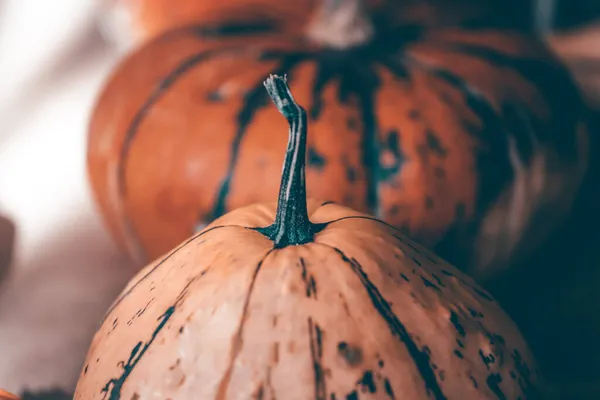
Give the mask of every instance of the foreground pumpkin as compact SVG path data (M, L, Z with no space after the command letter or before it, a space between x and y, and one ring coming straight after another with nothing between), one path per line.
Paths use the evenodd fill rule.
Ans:
M538 378L530 353L515 326L485 291L467 277L386 223L335 204L306 200L305 171L307 117L305 110L295 102L284 79L271 76L265 83L270 96L291 127L277 207L263 203L239 209L222 217L159 260L145 268L128 285L110 309L94 339L76 389L75 399L276 399L426 399L527 399L535 395Z
M261 82L270 71L289 74L301 102L309 105L309 117L315 130L308 144L308 194L372 214L407 232L454 263L481 269L471 271L478 279L532 248L565 217L586 165L585 133L581 125L579 95L568 74L538 41L516 33L487 29L430 31L417 26L378 23L374 32L356 0L332 1L338 4L317 13L308 38L282 34L268 24L198 26L170 33L134 53L118 67L101 96L91 122L88 156L89 175L94 192L115 238L138 260L153 260L226 211L275 197L284 140L269 133L286 126L267 105Z

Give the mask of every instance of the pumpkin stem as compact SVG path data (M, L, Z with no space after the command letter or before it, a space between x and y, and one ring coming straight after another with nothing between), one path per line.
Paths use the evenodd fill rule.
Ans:
M283 169L275 221L272 225L265 228L256 229L273 241L276 248L302 244L310 242L317 230L316 225L311 223L308 216L306 197L305 173L307 137L307 115L306 110L295 102L287 83L286 77L271 75L264 83L267 92L280 112L288 121L290 127L289 132L289 137Z
M374 31L373 23L368 18L364 0L321 0L323 4L321 8L317 10L315 16L309 25L306 34L307 38L322 46L326 46L331 48L342 49L359 46L367 42L373 37Z

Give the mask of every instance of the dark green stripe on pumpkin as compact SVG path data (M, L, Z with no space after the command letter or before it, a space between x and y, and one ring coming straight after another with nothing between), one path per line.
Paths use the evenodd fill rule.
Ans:
M226 225L222 226L216 226L198 233L193 236L184 242L179 246L167 254L140 278L123 293L119 297L109 308L101 322L103 324L115 308L138 287L141 283L147 279L169 259L174 255L184 248L190 243L210 232L217 229L229 227L238 227L233 225Z
M208 38L223 39L231 37L246 37L256 35L260 35L279 31L281 27L281 23L278 21L266 19L260 19L262 20L250 21L230 22L220 23L216 25L210 25L194 26L187 28L201 38Z
M127 195L126 172L127 161L132 144L139 132L140 126L154 105L172 88L175 83L189 72L195 67L204 62L217 55L239 51L238 49L223 48L217 50L205 51L195 54L187 58L162 79L135 115L125 134L123 145L121 151L117 165L117 172L119 199L123 204ZM144 250L140 244L136 230L132 222L125 211L122 216L125 233L129 240L135 240L137 256L146 259L147 257Z
M127 193L127 187L125 178L127 159L133 142L139 132L140 126L154 105L182 78L194 68L204 62L209 61L211 57L227 53L240 53L245 50L238 48L221 48L214 50L204 51L192 55L184 60L161 80L134 116L126 132L122 149L117 165L117 173L119 197L123 203ZM274 21L256 21L257 22L223 24L214 26L196 26L180 29L165 35L161 38L166 40L178 35L192 33L203 38L207 37L216 38L262 34L277 31ZM137 231L125 212L122 217L125 233L128 238L135 241L137 254L142 258L148 258L138 241Z
M495 49L479 45L445 43L440 45L447 51L453 51L476 58L498 68L509 69L520 75L526 81L537 88L541 96L549 105L552 124L545 124L545 129L538 129L534 131L538 140L543 143L548 142L553 143L561 149L561 154L568 159L575 160L578 154L575 137L564 133L571 131L580 115L579 111L583 106L579 92L567 69L558 62L551 59L540 59L515 56L503 53ZM535 116L531 114L530 119L537 123ZM540 124L547 121L539 121Z
M459 224L447 233L442 241L437 245L436 250L443 254L452 254L454 259L467 258L466 248L463 254L457 254L454 237L454 228L460 236L462 230L468 230L473 236L476 232L477 224L514 177L514 172L509 158L508 145L508 138L504 122L492 103L475 87L471 85L463 78L449 70L422 63L412 58L407 61L413 67L418 68L429 74L434 79L438 79L447 84L459 93L462 97L466 106L470 109L480 122L477 132L473 132L470 125L464 128L476 136L478 143L478 147L474 153L478 178L476 191L477 195L475 209L474 223L466 227ZM383 57L382 64L393 72L400 73L406 66L390 57ZM459 217L457 213L455 222L459 222Z
M330 50L323 51L312 57L317 66L317 70L312 90L313 104L309 111L311 118L316 120L320 117L323 107L322 94L326 85L337 80L339 84L337 97L340 104L347 104L352 95L357 102L362 127L362 140L361 144L362 154L361 164L365 171L366 191L366 204L370 213L378 217L382 216L380 205L379 193L380 183L390 178L389 171L385 170L380 162L383 145L379 138L379 125L377 115L376 94L382 81L373 67L373 63L376 59L377 55L373 49L367 47L342 51ZM403 162L403 157L399 154L397 159L400 166ZM404 78L405 74L398 77Z
M393 336L396 336L405 346L423 380L427 392L437 400L445 400L446 398L437 380L437 377L430 363L430 357L427 351L419 349L404 325L392 310L391 306L369 278L358 261L345 255L343 251L333 246L325 245L333 250L341 257L342 261L348 265L357 276L367 292L376 310L387 324Z
M327 400L327 391L325 373L322 366L322 331L318 324L310 317L308 317L308 327L309 343L311 358L313 365L315 388L315 400Z
M123 370L122 374L117 378L113 378L108 381L102 389L102 393L109 396L107 400L120 400L123 387L130 375L154 342L157 337L166 325L175 312L177 308L181 303L187 293L190 286L199 279L204 276L208 268L198 274L185 285L177 297L172 305L168 307L165 311L158 319L158 324L152 333L149 340L146 342L140 341L135 345L130 354L127 362L122 362L118 364Z

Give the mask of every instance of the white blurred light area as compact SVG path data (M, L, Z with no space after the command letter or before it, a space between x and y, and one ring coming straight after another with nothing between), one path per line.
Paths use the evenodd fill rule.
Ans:
M86 181L85 152L88 119L97 94L120 54L102 40L96 27L99 2L91 0L0 0L0 212L13 219L18 228L15 258L8 277L0 285L0 387L15 392L27 389L73 388L90 341L100 318L132 273L130 266L111 241L96 210Z

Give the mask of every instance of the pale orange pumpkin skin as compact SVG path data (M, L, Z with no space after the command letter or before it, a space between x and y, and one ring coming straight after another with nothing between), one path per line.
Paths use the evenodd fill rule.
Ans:
M539 376L532 357L517 328L490 295L474 281L390 225L369 216L329 202L306 200L305 172L306 144L306 112L296 104L283 79L270 77L265 85L281 113L287 118L291 128L282 177L278 204L262 204L245 207L224 215L165 256L140 271L112 305L95 336L76 389L75 400L108 399L112 400L154 397L180 399L327 399L358 398L360 392L371 398L444 399L532 399L539 392Z
M539 384L537 371L531 355L517 328L495 301L471 279L387 225L341 206L313 201L308 204L312 223L335 221L317 235L313 243L274 250L272 241L246 227L266 226L274 220L275 204L250 206L225 215L162 258L145 268L129 283L107 315L93 341L74 396L78 400L145 398L151 394L178 399L258 398L260 392L268 399L286 398L286 393L298 393L296 399L315 398L315 391L326 390L326 398L343 399L362 388L360 381L372 373L377 393L370 398L385 399L388 386L398 399L427 399L427 390L443 392L447 399L492 399L498 389L510 400L523 399ZM419 372L419 363L411 357L426 359L425 372ZM425 381L433 375L435 383L429 388ZM325 372L315 379L315 368ZM292 375L297 385L286 382ZM227 388L227 397L217 395Z

